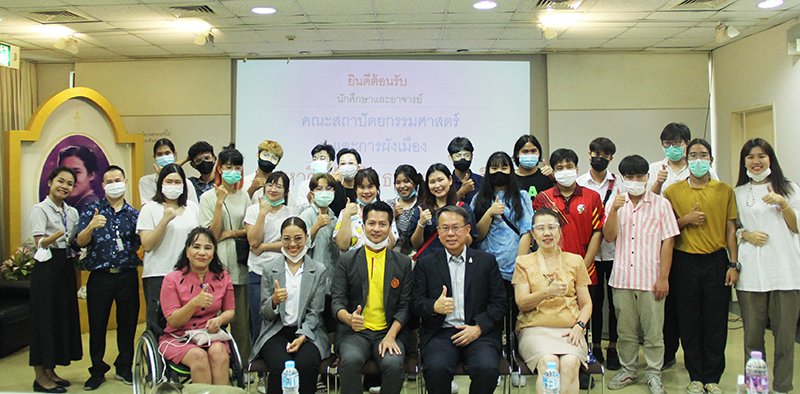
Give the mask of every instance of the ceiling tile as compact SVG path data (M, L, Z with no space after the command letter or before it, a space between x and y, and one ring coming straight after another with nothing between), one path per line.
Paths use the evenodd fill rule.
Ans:
M531 26L524 28L510 28L505 30L502 35L500 39L507 40L537 40L542 37L542 33L540 28L536 26Z
M256 27L263 27L280 26L309 23L311 21L304 15L257 15L253 14L253 16L241 17L239 18L244 24Z
M293 28L279 29L275 29L263 30L256 30L255 33L265 40L271 43L278 42L287 41L286 36L289 35L294 35L297 42L316 41L322 39L315 29L301 29Z
M601 1L598 1L594 4L588 7L587 10L592 12L605 11L654 11L673 4L677 3L679 0L608 0ZM581 7L582 11L585 8Z
M690 48L704 45L714 41L714 37L709 38L668 38L652 46L659 48Z
M435 27L429 28L414 28L410 29L406 28L383 27L380 29L383 40L405 40L409 41L424 40L438 40L440 36L443 29Z
M377 28L351 28L343 27L341 28L322 28L318 29L320 34L324 40L329 41L329 40L344 41L369 40L380 40L380 34Z
M639 27L637 26L619 35L619 38L666 38L682 32L688 29L683 28L659 28Z
M664 40L657 38L631 39L615 38L607 42L602 45L603 48L624 49L641 49L652 46L659 42Z
M226 0L220 4L232 13L241 17L247 17L252 16L268 18L277 16L296 15L302 15L305 11L293 0ZM276 9L276 14L262 15L252 13L251 9L257 6L268 6Z
M79 41L86 42L99 47L105 47L107 48L112 47L116 48L120 47L137 46L144 46L149 45L149 43L128 33L122 32L117 32L113 33L101 33L83 34L78 37Z
M512 12L496 13L488 13L488 14L473 12L447 12L445 21L460 21L483 22L498 22L511 21L514 14Z
M3 7L8 8L19 8L42 7L53 7L64 6L63 2L55 0L3 0Z
M68 5L78 6L89 5L133 5L141 3L136 0L60 0L64 3Z
M214 32L215 44L232 43L254 43L263 42L263 38L253 31L226 31L223 30Z
M373 14L350 14L346 15L340 14L308 14L308 19L314 23L330 23L353 24L363 22L376 22L377 20Z
M179 31L173 31L169 32L149 32L137 33L134 35L154 45L162 46L163 45L174 45L189 44L193 43L197 36L197 35L189 32Z
M299 54L301 52L306 51L314 53L322 53L329 52L330 48L326 42L318 40L314 41L295 41L291 42L283 40L285 41L273 42L269 42L273 48L281 53Z
M122 58L123 56L117 53L108 50L103 48L85 48L79 45L79 52L74 56L82 59L96 59L101 58L105 59L110 58Z
M467 39L455 39L453 40L442 40L439 45L439 49L468 49L471 51L485 51L492 47L496 40L483 40L475 39L471 40Z
M381 41L375 40L365 40L363 41L326 41L330 49L335 52L353 52L376 51L383 49Z
M165 11L159 11L148 5L139 4L136 5L100 6L80 6L75 8L80 12L103 21L118 21L157 20L163 20L173 17Z
M709 37L713 39L715 36L715 27L694 27L684 31L673 36L673 38L696 38Z
M73 60L74 58L73 56L67 53L63 53L56 50L43 49L39 50L20 50L20 57L27 60L48 62L46 61L58 61Z
M503 33L504 29L502 28L483 28L479 29L475 28L460 28L444 27L442 36L443 40L462 40L466 39L470 40L489 39L494 39L499 37Z
M572 39L595 38L614 38L629 29L626 28L602 28L598 27L588 28L580 26L572 26L565 32L558 37L563 38Z
M771 18L776 16L781 13L778 11L766 11L754 12L732 11L724 10L715 15L715 19L721 21L725 22L740 21L751 21L756 22L760 19L767 18Z
M440 22L445 20L445 13L415 13L413 14L379 14L377 18L380 21L385 22L389 22L397 24L411 24L429 22Z
M390 50L423 50L423 51L436 49L439 41L437 40L424 40L420 39L418 40L384 40L384 45L385 49Z
M666 11L654 12L645 19L650 20L686 21L700 21L714 19L716 14L720 14L718 10L706 10L702 11Z
M592 12L586 13L581 17L581 22L598 21L606 21L610 22L617 21L633 21L644 20L652 13L648 12Z
M373 14L373 9L370 1L329 1L307 0L297 0L297 2L305 13L311 15L337 14L342 15L369 14Z
M101 32L108 32L112 31L119 30L119 28L104 22L88 22L84 23L64 23L60 25L68 27L76 32L80 33Z
M605 39L577 39L573 40L557 38L548 42L547 48L579 49L599 48L609 40Z
M399 14L420 12L433 13L444 13L448 4L452 4L454 2L447 0L376 0L374 2L375 10L380 14Z
M494 9L488 10L479 10L474 8L473 5L477 0L469 0L463 1L450 1L448 4L448 12L473 13L487 15L505 13L514 13L518 8L520 1L506 0L504 1L500 0L496 1L497 5ZM529 7L525 7L526 11Z
M135 47L120 47L114 48L114 51L122 55L132 57L159 57L168 56L172 54L159 47L155 46L137 46Z
M214 55L218 56L224 54L219 49L215 48L209 49L203 46L194 45L193 42L189 44L179 45L167 45L161 46L161 48L175 55L196 55L203 56Z
M502 39L497 41L494 45L492 49L495 50L501 49L514 50L523 50L540 49L544 48L547 44L546 40L542 39L519 40L513 39Z
M254 53L259 55L274 54L278 52L272 46L266 43L257 43L237 43L215 44L216 48L230 55L237 55L242 56Z
M758 12L765 11L756 6L763 0L739 0L730 5L724 8L725 10L736 11L741 11ZM785 0L783 5L771 9L768 11L780 11L784 10L789 9L800 4L800 1L796 0Z

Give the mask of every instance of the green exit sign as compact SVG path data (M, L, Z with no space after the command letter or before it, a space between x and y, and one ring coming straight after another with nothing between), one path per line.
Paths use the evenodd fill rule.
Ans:
M19 68L19 47L18 47L3 43L0 43L0 66L14 68Z

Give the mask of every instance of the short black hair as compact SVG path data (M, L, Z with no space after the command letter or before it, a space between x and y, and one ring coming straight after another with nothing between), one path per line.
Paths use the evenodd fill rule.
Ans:
M52 182L58 175L58 174L62 172L66 172L72 175L73 177L73 182L77 182L77 177L75 172L71 168L64 166L58 166L51 171L47 178L47 182Z
M470 225L469 214L464 208L457 205L447 205L437 210L435 214L437 223L440 217L443 212L449 212L457 214L461 216L464 221L464 225Z
M389 223L391 225L393 221L394 217L393 210L388 204L382 201L378 200L374 202L366 205L363 210L363 221L366 222L369 216L369 213L374 211L381 212L386 212L388 217Z
M235 148L235 144L233 143L223 148L220 153L219 160L219 165L224 165L226 164L236 166L243 165L244 158L241 152Z
M681 123L676 123L672 122L665 126L661 133L660 138L661 141L672 141L678 139L685 141L691 141L691 132L689 128L685 124Z
M589 147L589 151L592 152L612 156L616 153L616 147L614 143L609 139L605 137L598 137L591 141Z
M350 148L342 148L336 155L336 159L337 165L339 162L341 157L346 154L352 154L355 156L357 164L361 164L362 162L360 154L354 149Z
M212 145L205 141L199 141L190 146L188 153L188 157L191 162L194 158L198 155L208 152L214 155L214 150Z
M179 206L186 206L187 196L188 190L186 177L182 167L174 163L162 167L158 177L155 194L152 200L157 203L165 203L166 201L165 197L163 196L162 189L164 179L171 173L178 173L183 183L183 193L177 199Z
M197 240L202 235L206 236L210 243L213 245L214 251L212 259L208 267L209 271L210 271L220 278L225 269L218 255L218 243L211 230L205 227L199 226L190 231L187 237L184 248L174 268L183 271L187 274L191 269L190 264L186 250L190 248Z
M465 137L455 137L449 142L447 149L450 156L461 151L466 151L471 153L474 152L474 148L470 140Z
M315 146L311 151L312 157L323 150L328 156L330 161L333 161L336 157L336 153L334 147L327 143L327 140L322 143Z
M114 171L120 171L124 179L126 176L124 170L120 167L116 165L109 165L102 174L104 178L104 175L107 173Z
M578 164L578 156L573 150L565 148L561 148L554 151L551 155L549 159L549 165L554 167L563 161L573 162L572 163L577 166Z
M60 151L58 161L60 166L63 160L69 157L77 157L83 162L86 172L91 174L97 172L97 160L93 151L85 146L68 146Z
M400 164L396 169L394 173L394 180L396 181L399 175L403 175L414 183L415 188L424 183L424 179L412 165L408 164Z
M513 161L517 166L520 166L519 159L519 152L523 147L526 143L530 143L534 145L538 149L540 157L543 153L541 145L537 138L535 136L528 134L520 136L516 142L514 146L513 157L512 155Z
M284 220L281 226L281 235L287 227L296 226L300 228L305 234L308 234L307 226L305 222L301 218L296 216L292 216Z
M624 176L630 176L647 174L649 170L649 165L646 159L639 155L634 154L627 156L621 160L618 167L620 174Z
M173 153L174 154L175 153L175 149L174 145L171 140L170 140L166 138L161 138L155 142L153 149L153 153L154 157L157 153L157 151L160 147L164 146L168 146Z
M380 181L379 176L376 171L372 168L359 169L354 179L354 188L357 190L362 184L365 179L369 181L369 183L375 186L378 191L376 198L376 202L380 200Z
M282 180L282 185L284 189L284 205L287 205L286 199L288 198L290 187L288 175L282 171L274 171L269 174L265 182L265 188L267 184L274 183L278 180ZM265 192L266 195L266 189Z
M704 146L708 150L709 156L713 158L713 155L711 146L709 142L704 139L700 138L695 138L688 143L686 147L686 152L687 158L690 148L694 145L699 144Z

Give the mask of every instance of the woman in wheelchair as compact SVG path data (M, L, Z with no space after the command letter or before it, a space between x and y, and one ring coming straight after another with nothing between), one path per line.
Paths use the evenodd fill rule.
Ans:
M517 322L520 354L530 370L538 369L537 393L543 393L542 377L548 362L556 362L561 376L561 392L565 394L577 394L579 390L579 368L586 365L588 348L584 337L584 328L592 313L592 305L588 287L590 281L583 258L578 255L562 251L558 244L562 236L560 214L550 208L543 208L536 211L533 218L532 234L540 248L537 252L518 257L512 283L515 288L515 296L520 312Z
M177 364L182 363L190 369L192 382L220 385L229 385L229 359L230 349L226 340L231 338L220 328L233 320L235 307L233 285L216 252L216 241L210 230L198 226L190 232L185 245L184 252L175 266L175 270L165 276L160 295L161 307L167 322L165 333L159 340L159 349L165 359ZM228 338L214 338L224 335ZM199 346L196 342L205 344Z
M261 302L260 313L264 320L260 333L251 353L250 362L259 356L265 361L269 368L267 394L278 394L282 393L281 376L286 361L294 359L299 375L299 394L313 394L316 390L316 379L321 360L329 356L331 351L329 340L322 318L326 293L325 266L307 257L307 227L303 220L298 217L290 217L281 224L281 250L285 258L268 264L263 268L261 287Z

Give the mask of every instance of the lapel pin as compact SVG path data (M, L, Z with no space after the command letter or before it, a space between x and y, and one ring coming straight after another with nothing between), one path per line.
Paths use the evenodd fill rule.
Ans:
M399 287L400 283L398 279L394 278L391 282L391 287L395 289Z
M473 263L473 259L471 256L468 261L470 264Z

